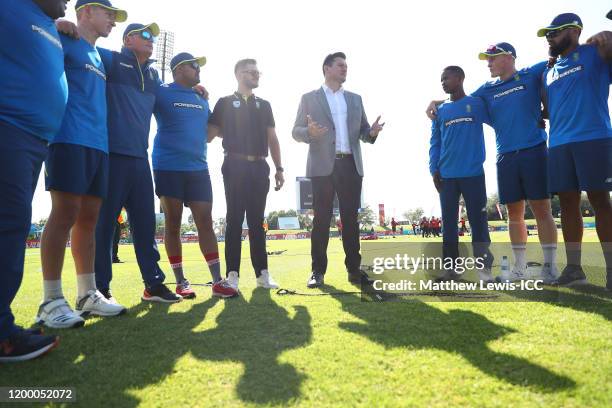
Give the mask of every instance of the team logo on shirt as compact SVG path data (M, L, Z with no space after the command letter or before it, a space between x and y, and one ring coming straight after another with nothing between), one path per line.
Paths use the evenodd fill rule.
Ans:
M518 73L517 72L514 76L514 80L517 81L521 80L520 79L520 77Z
M474 121L474 117L468 116L470 117L462 117L449 120L444 123L445 127L447 127L458 124L465 123L473 123Z
M234 108L239 108L241 104L239 100L235 100L234 102L233 100L233 104Z
M467 104L466 106L466 110L469 114L470 112L471 114L472 108L470 104Z
M584 70L584 65L578 65L560 73L558 71L548 70L546 77L546 82L549 86L553 83L570 75L578 73Z
M256 108L259 109L260 107L260 102L258 101L256 101Z
M92 65L90 64L85 64L85 69L93 72L99 76L104 80L106 80L106 75L101 71Z
M523 91L527 89L526 88L525 85L520 85L515 87L514 87L494 95L493 98L495 99L506 96L519 91Z
M31 25L31 29L36 32L42 35L44 38L48 40L60 49L63 50L63 48L61 44L61 41L48 32L43 29L42 28L35 25Z
M573 61L576 62L579 60L579 56L580 57L578 52L575 52L572 56Z

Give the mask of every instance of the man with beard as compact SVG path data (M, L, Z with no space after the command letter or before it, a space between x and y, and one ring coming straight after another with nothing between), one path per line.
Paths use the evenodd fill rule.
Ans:
M180 233L183 205L190 207L198 232L199 246L212 275L212 296L225 297L236 297L237 293L221 276L218 246L212 223L212 188L207 161L207 125L210 113L208 102L192 88L200 82L200 67L206 63L206 57L197 58L188 53L179 53L169 62L174 82L161 85L157 92L154 113L158 127L154 143L152 158L156 193L160 198L165 217L165 231L164 242L167 254L176 279L176 293L186 299L195 298L196 294L185 277L182 264L182 245L180 239Z
M243 59L236 63L234 71L238 84L238 89L234 94L218 99L209 122L208 140L212 141L216 136L222 137L225 158L222 169L227 206L225 244L225 251L227 279L232 288L238 291L241 250L241 234L244 217L246 212L251 260L256 276L257 286L270 289L279 287L268 271L266 240L263 224L266 201L270 183L269 178L270 169L266 159L269 151L276 168L275 177L275 190L279 190L284 183L280 146L277 138L272 110L269 102L254 95L253 90L259 86L260 72L254 59Z
M69 87L69 98L61 128L51 142L45 166L46 186L51 195L52 208L41 238L41 255L43 278L43 301L38 310L36 322L54 328L66 328L83 326L85 315L112 316L123 314L127 310L122 306L110 302L96 289L94 269L94 233L99 210L108 187L108 136L106 124L106 73L95 44L99 37L107 37L116 23L127 20L127 12L113 7L109 0L79 0L76 5L79 39L73 39L62 33L61 38L64 51L65 68ZM66 246L69 236L77 275L77 290L76 313L72 311L63 294L61 277Z
M583 222L580 207L581 192L585 191L594 210L598 237L601 243L606 264L608 290L612 288L612 209L609 192L612 188L612 130L608 105L609 86L612 80L612 44L601 39L591 39L591 44L579 45L579 39L583 26L580 17L572 13L563 13L554 18L550 25L539 30L537 36L547 38L551 60L544 74L544 88L543 95L550 117L549 156L548 168L549 180L548 186L550 193L558 193L560 201L562 229L566 247L567 263L558 281L559 285L585 284L586 278L581 266L581 246L583 231Z
M4 0L0 12L0 92L0 195L3 201L0 213L0 247L2 251L0 258L0 362L24 361L35 358L47 352L58 344L59 338L54 335L43 335L40 329L26 330L16 325L10 307L21 284L23 275L25 252L25 242L31 226L32 200L41 167L47 153L47 144L61 127L67 100L68 88L64 70L64 55L59 35L55 27L54 20L65 15L66 0Z

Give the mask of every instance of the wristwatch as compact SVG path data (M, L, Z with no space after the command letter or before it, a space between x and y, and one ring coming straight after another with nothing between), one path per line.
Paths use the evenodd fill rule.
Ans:
M284 168L280 166L278 166L277 168L276 166L276 171L279 172L284 172Z

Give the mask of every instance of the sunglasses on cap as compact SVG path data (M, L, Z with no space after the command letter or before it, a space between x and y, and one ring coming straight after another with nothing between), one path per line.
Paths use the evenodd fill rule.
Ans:
M496 45L491 45L487 48L486 53L489 54L497 54L502 53L512 55L511 52L508 51Z
M568 26L555 30L546 32L545 37L548 38L553 38L560 34L563 31L570 28L576 28L572 26Z

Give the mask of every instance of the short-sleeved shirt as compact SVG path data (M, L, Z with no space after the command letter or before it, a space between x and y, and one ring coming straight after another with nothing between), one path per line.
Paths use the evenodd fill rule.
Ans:
M69 89L69 97L65 113L60 130L53 139L51 143L66 143L79 145L103 151L108 152L107 112L106 103L106 72L97 49L82 38L76 40L62 34L60 36L64 50L64 60Z
M472 177L484 174L483 164L485 157L485 149L483 127L483 123L491 124L484 101L479 97L466 96L457 101L446 101L439 106L437 117L432 122L432 130L430 146L430 172L433 176L438 170L443 178Z
M198 171L208 169L206 158L207 146L207 125L210 114L208 102L192 89L174 82L170 84L164 84L160 86L156 95L154 113L157 123L157 133L154 141L152 157L153 169L169 171Z
M605 61L599 54L596 47L592 45L579 45L575 50L565 57L559 58L552 68L548 69L544 74L544 84L550 119L550 129L549 146L553 147L569 143L612 137L612 130L608 105L609 88L612 78L612 63Z
M486 83L476 90L472 95L481 98L485 101L496 136L497 152L501 154L513 151L529 148L545 142L547 138L546 132L540 126L541 116L541 98L542 76L548 62L542 62L516 72L512 77L506 80L497 79Z
M213 110L209 123L220 128L223 139L223 148L227 152L249 155L268 156L268 128L275 126L272 110L269 102L254 95L249 96L245 101L243 96L237 92L232 95L224 97L218 100Z
M60 128L66 105L68 94L68 87L64 70L64 52L54 21L42 11L33 0L3 0L0 9L0 120L44 140L50 141Z

